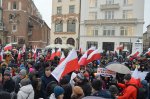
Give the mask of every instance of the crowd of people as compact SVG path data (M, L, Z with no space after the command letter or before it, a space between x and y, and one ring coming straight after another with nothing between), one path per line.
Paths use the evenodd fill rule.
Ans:
M97 68L101 67L105 68L109 63L114 62L124 63L128 67L133 70L138 66L139 71L148 71L150 67L150 61L148 57L142 57L138 58L134 57L127 58L126 54L119 55L116 53L101 53L101 59L91 62L86 66L80 66L80 69L69 73L63 77L58 82L50 73L59 65L60 57L55 56L53 60L49 60L51 53L50 49L45 56L41 54L35 60L32 56L33 52L29 51L22 53L21 59L17 60L18 54L13 50L11 50L10 53L6 53L3 55L3 59L0 64L0 99L56 99L98 99L96 98L105 99L150 99L149 95L150 71L147 75L144 80L141 81L133 78L131 74L121 74L117 73L116 76L117 77L98 75L93 75L97 72ZM78 52L79 60L83 53ZM67 56L67 51L64 55Z

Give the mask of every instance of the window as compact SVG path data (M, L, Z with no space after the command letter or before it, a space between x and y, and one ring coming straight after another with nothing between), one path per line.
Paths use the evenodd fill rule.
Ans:
M8 2L8 10L11 10L11 2Z
M9 16L9 20L13 20L14 16L15 15L10 14Z
M75 20L68 20L67 23L67 32L75 32L76 30L76 24Z
M62 39L58 37L59 38L56 38L54 43L57 44L62 44Z
M98 48L98 42L92 41L88 41L87 44L87 49L91 48L92 46Z
M96 20L97 18L97 12L89 12L89 20Z
M55 26L55 32L63 32L63 21L62 20L60 21L56 21Z
M62 2L62 0L58 0L58 2Z
M16 2L13 2L13 10L16 10L17 9L17 5Z
M91 26L87 26L87 31L86 29L87 36L98 36L99 35L98 31L99 32L97 25L96 27Z
M89 7L97 7L97 0L89 0Z
M110 5L108 4L114 4L114 0L106 0L106 4Z
M124 2L124 5L132 5L133 4L133 0L124 0L123 4Z
M67 44L73 45L74 47L75 43L75 40L72 38L68 38L67 40Z
M133 18L133 14L132 10L123 10L123 19L128 19Z
M62 14L62 7L57 7L57 14Z
M104 26L103 29L103 36L115 36L115 27L111 26Z
M114 19L114 11L105 11L105 19Z
M69 13L74 13L75 11L75 7L76 6L72 5L70 6L69 7Z
M108 51L114 51L114 47L115 43L113 42L103 42L103 47L102 47L104 51L105 49L106 53Z
M17 30L17 26L18 25L14 24L12 26L12 32L16 32Z
M127 27L122 26L121 28L120 26L120 35L123 36L132 36L134 32L134 28L131 26L129 27L125 26Z

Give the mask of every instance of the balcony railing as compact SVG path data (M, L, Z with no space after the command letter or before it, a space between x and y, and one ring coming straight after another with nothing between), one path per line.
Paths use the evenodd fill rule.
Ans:
M90 20L86 20L83 22L87 25L91 25L94 24L95 25L108 24L137 24L138 22L139 21L135 18L131 19L104 19Z
M105 5L100 5L100 9L102 10L115 9L119 9L120 8L119 4L103 4Z

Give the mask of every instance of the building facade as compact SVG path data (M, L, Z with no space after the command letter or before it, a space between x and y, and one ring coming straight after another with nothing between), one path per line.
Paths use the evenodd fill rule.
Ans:
M139 39L137 38L142 38L143 27L144 21L144 0L81 0L81 18L80 29L80 47L84 50L85 50L92 46L95 46L100 49L103 50L115 51L118 46L119 48L119 45L123 45L125 50L132 51L135 49L134 43Z
M4 29L7 35L5 36L6 38L6 43L17 42L21 47L24 43L25 44L28 46L32 46L36 45L41 48L42 48L49 44L50 40L50 29L47 24L43 21L41 16L37 9L32 0L3 0L2 5L3 11L3 15L2 19L5 27ZM3 44L5 44L5 40L3 40Z
M147 30L143 35L143 50L146 51L150 48L150 25L147 26Z
M78 35L79 33L79 24L80 16L79 18L80 13L79 15L80 9L80 0L52 0L52 21L51 30L52 28L51 33L51 44L68 44L72 45L77 48L78 48L79 44L79 39Z

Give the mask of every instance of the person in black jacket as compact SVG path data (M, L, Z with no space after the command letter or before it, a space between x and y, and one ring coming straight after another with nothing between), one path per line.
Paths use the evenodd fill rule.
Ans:
M15 87L15 83L12 79L10 74L10 70L8 70L6 69L4 73L4 77L3 86L3 90L9 92L10 93L14 91Z

